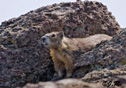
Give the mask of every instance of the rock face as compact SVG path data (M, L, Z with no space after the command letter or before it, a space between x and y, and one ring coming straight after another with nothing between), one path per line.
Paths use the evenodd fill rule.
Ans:
M95 34L100 33L104 33L112 36L119 32L121 29L119 25L116 21L114 17L112 16L111 12L108 12L107 7L102 4L103 3L86 1L84 2L62 3L58 4L54 4L50 6L42 7L36 10L28 12L28 13L21 16L17 18L14 18L4 22L0 26L0 80L0 86L7 86L11 87L22 86L26 84L27 83L33 83L41 81L47 81L51 80L52 77L55 72L53 68L53 63L49 54L49 50L43 47L40 40L41 36L42 36L46 33L54 31L59 31L63 30L64 31L66 36L69 37L84 37ZM114 38L112 41L112 45L110 41L105 43L106 45L110 43L110 45L114 46L114 44L121 45L120 49L124 50L124 51L118 50L116 50L116 47L107 51L105 52L112 51L113 51L110 55L106 54L104 56L102 52L102 54L106 59L107 60L112 57L111 54L115 54L118 52L124 52L120 54L124 55L125 51L125 50L123 49L125 46L118 43L119 42L120 42L120 38L118 37L119 39L115 41L114 42ZM87 54L81 56L83 57L79 59L84 63L77 64L75 65L81 66L86 65L85 60L89 58L90 60L89 53L95 52L97 56L98 54L97 49L101 48L103 50L102 48L105 48L104 43L99 46L93 51L92 51ZM80 68L81 71L77 73L83 74L78 78L84 76L81 69ZM123 56L119 57L118 55L116 56L120 58L120 60L123 60ZM98 58L99 62L103 60L99 58ZM107 64L101 64L106 67ZM73 77L78 77L78 75L76 76L74 75ZM124 40L121 43L124 44ZM90 64L93 62L87 62ZM78 63L78 61L75 62Z
M83 81L88 82L93 82L97 83L97 82L105 80L109 80L113 81L118 78L120 77L124 77L125 81L126 80L125 76L126 78L126 65L125 65L123 66L122 66L118 68L110 70L106 68L99 71L97 71L95 70L85 75L82 79Z

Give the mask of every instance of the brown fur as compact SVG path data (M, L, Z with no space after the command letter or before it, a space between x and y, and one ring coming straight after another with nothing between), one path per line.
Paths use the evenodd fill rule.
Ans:
M76 51L83 51L83 52L91 50L92 48L96 46L96 44L100 43L100 42L105 40L109 40L113 37L103 34L98 34L91 36L90 36L86 38L68 38L64 36L63 32L51 32L53 33L48 33L42 37L42 40L44 36L46 39L46 41L43 41L44 46L46 44L47 44L46 48L47 46L50 50L50 53L52 57L54 64L55 70L58 74L59 77L62 77L62 72L65 68L67 73L66 77L70 77L71 76L74 69L73 60L74 62L75 58L73 52ZM52 35L55 35L55 37L53 36L52 38ZM47 41L50 41L48 44Z

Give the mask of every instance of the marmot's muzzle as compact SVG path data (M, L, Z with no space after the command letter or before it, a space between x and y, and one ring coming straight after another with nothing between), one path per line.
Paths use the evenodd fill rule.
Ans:
M41 39L43 45L47 47L48 45L49 47L50 42L48 37L47 36L43 36Z

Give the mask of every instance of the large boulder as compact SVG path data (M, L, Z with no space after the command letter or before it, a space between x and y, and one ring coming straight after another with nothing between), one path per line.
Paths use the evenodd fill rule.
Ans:
M119 25L116 21L114 17L107 9L107 7L102 4L103 3L88 1L84 1L86 2L80 2L64 3L49 5L51 6L42 7L36 10L31 11L26 14L22 15L17 18L14 18L4 22L0 26L0 79L0 86L7 86L11 87L22 86L26 84L26 83L33 82L33 83L41 81L50 81L53 76L55 72L53 67L53 63L49 54L49 50L43 47L41 44L40 38L46 33L54 31L64 31L66 36L69 37L84 37L95 34L100 33L104 33L112 36L119 32L121 30ZM82 62L81 65L83 65Z

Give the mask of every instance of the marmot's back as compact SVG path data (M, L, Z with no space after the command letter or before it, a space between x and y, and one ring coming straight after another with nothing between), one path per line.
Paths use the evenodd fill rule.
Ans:
M110 40L111 40L112 37L105 34L95 34L97 35L93 35L85 38L68 38L64 37L62 41L63 41L64 44L70 48L72 49L70 50L75 50L73 51L78 50L87 51L91 49L96 46L96 44L100 43L101 41Z
M86 38L84 38L87 43L87 44L91 45L92 43L93 47L97 46L95 45L101 42L101 41L110 40L112 39L112 37L105 34L95 34L97 35L93 35Z

